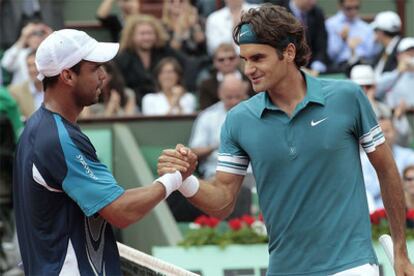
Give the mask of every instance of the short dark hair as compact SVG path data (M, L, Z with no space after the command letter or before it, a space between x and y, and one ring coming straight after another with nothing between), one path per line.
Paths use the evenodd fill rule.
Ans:
M59 76L60 74L55 76L49 77L44 77L44 79L42 81L44 91L46 91L47 87L52 87L58 82ZM78 75L79 75L83 61L83 60L68 69L74 72Z
M296 49L295 63L298 68L306 66L310 58L310 49L306 42L305 31L303 26L286 8L276 5L268 4L264 4L257 8L249 9L247 13L242 14L241 20L235 27L233 31L233 38L236 44L239 45L239 36L242 25L246 24L250 24L257 38L261 43L269 45L275 48L280 58L282 58L284 51L289 44L293 43Z

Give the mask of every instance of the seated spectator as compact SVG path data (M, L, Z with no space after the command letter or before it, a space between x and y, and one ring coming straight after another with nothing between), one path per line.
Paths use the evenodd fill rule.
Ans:
M116 15L111 13L112 7L115 0L103 0L98 8L96 16L99 21L103 27L109 31L111 36L111 40L114 42L118 42L120 38L120 34L122 30L126 17L130 15L134 15L139 14L140 8L140 0L116 0L119 8L121 12L121 18Z
M333 16L326 20L326 27L328 34L328 55L332 62L332 66L331 71L349 73L350 68L355 64L361 61L365 61L366 64L373 58L376 53L374 39L374 33L370 25L362 20L359 16L359 12L361 1L359 0L339 0L339 4L340 10Z
M410 209L414 209L414 165L410 165L405 168L403 174L403 182L405 194L406 203L406 207Z
M194 56L198 56L206 54L206 40L203 28L203 24L198 16L198 12L196 8L190 4L190 0L164 0L163 5L162 20L166 29L170 36L170 40L169 45L173 48L181 51L187 55Z
M194 95L185 91L183 84L183 71L179 63L173 58L163 58L155 68L154 73L158 90L158 92L146 94L143 98L142 103L142 113L145 115L160 115L183 114L189 114L194 112L196 108L196 103Z
M27 67L29 72L29 80L23 82L18 84L13 84L8 87L11 94L16 101L19 107L22 116L26 119L40 107L43 102L44 94L43 86L41 81L37 79L38 72L36 67L35 60L35 53L33 50L26 58Z
M155 67L162 58L169 57L176 57L183 67L186 61L183 55L173 49L166 44L168 40L168 36L160 21L154 17L149 15L136 15L129 16L125 27L122 32L120 47L120 52L116 58L115 61L125 80L126 85L135 91L137 104L140 107L142 98L145 94L156 91L153 73Z
M199 166L199 171L202 177L207 179L212 177L215 175L217 163L217 151L219 146L221 125L222 125L226 117L227 111L229 110L240 102L248 98L249 84L234 75L225 75L218 89L218 94L220 101L209 107L199 114L194 124L190 140L189 145L200 161Z
M371 25L373 27L375 34L375 40L382 46L381 50L375 58L373 63L374 67L375 75L377 79L385 72L393 71L397 66L397 49L399 44L401 40L400 34L401 28L401 21L399 16L395 12L389 11L385 11L377 14L374 20Z
M103 86L98 103L91 106L85 107L82 113L82 118L95 117L104 117L127 116L133 115L139 113L136 105L135 94L132 89L125 87L124 79L113 61L110 61L102 65L107 75L104 81Z
M218 46L214 53L213 58L213 67L210 71L208 77L202 80L198 88L199 109L203 110L208 107L219 101L218 93L218 88L220 83L223 79L225 75L234 74L237 78L248 80L239 69L240 63L240 59L233 46L233 44L227 43L223 43Z
M385 73L378 79L377 86L377 97L384 100L391 108L395 108L401 104L404 104L411 108L414 107L414 94L412 89L414 86L414 38L403 38L398 46L397 52L398 52L397 56L398 62L397 68L390 72Z
M395 142L396 132L391 120L388 118L382 118L379 122L381 128L384 134L387 143L390 147L392 151L396 164L401 176L403 172L404 168L410 165L414 165L414 152L412 149L399 146ZM373 196L375 203L375 209L384 208L381 196L379 183L377 174L376 174L375 170L369 161L367 155L361 151L361 163L365 185L367 192Z
M312 55L308 65L311 70L315 71L314 74L322 73L326 71L329 64L329 60L327 54L327 32L325 26L325 18L323 10L318 6L315 0L277 0L270 2L286 7L306 28L306 39L312 53Z
M218 46L223 43L233 43L232 32L235 25L240 21L241 13L242 11L246 11L251 8L257 7L257 5L248 4L243 0L225 0L226 6L221 9L214 12L207 16L206 25L207 50L211 56L215 51Z
M376 84L375 75L373 69L370 65L357 65L352 68L351 73L351 80L359 84L365 93L371 104L376 114L377 118L392 118L393 124L397 132L396 143L402 146L409 146L411 139L411 130L409 122L406 115L406 108L404 104L401 104L394 109L394 112L385 104L375 99L376 88Z
M35 51L43 40L50 34L52 30L45 24L38 21L30 22L22 29L19 39L14 43L12 47L5 51L3 57L1 61L1 65L4 69L13 74L11 84L18 84L23 82L29 80L29 75L26 58L30 52Z

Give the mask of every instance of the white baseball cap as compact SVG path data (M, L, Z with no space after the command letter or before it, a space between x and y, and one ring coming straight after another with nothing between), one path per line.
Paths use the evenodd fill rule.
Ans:
M410 49L414 48L414 38L412 37L406 37L401 40L397 48L398 53L406 51Z
M58 75L62 72L62 70L70 68L83 60L101 63L109 61L115 57L119 48L119 43L111 43L99 42L84 32L72 29L61 29L63 30L55 31L42 41L36 52L35 62L39 73L37 77L41 81L46 77L50 77Z
M401 30L401 20L399 16L395 12L391 11L383 11L385 12L381 12L376 15L374 20L371 24L371 26L374 30L376 29L393 33L398 32Z
M360 64L362 65L356 65L351 69L350 76L351 80L358 84L359 85L374 85L375 83L375 76L373 68L369 65L364 65Z

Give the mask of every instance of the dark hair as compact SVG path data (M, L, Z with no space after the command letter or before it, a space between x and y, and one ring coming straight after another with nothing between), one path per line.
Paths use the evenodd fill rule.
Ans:
M44 79L42 81L44 92L49 87L53 87L58 81L60 73L58 75L50 77L44 77ZM74 72L78 75L79 75L83 61L83 60L68 69Z
M111 94L111 90L114 89L120 96L120 103L123 108L126 104L127 100L125 93L125 81L120 71L112 59L111 61L104 63L103 66L108 75L110 75L110 79L109 81L103 89L103 94L102 92L101 96L103 98L99 99L105 103L108 102Z
M161 59L154 69L155 82L156 86L157 89L161 89L161 87L158 79L162 69L166 64L172 64L175 72L178 76L178 84L182 86L184 86L183 81L183 70L181 66L177 60L175 58L171 57L167 57L162 59Z
M298 68L307 65L310 57L310 49L306 42L304 26L285 8L277 5L268 4L264 4L257 8L249 9L247 13L242 14L241 20L235 27L233 31L233 38L236 44L239 45L239 36L242 25L246 24L250 24L260 43L269 45L275 48L279 57L283 58L283 52L290 43L294 44L296 49L296 53L294 62Z

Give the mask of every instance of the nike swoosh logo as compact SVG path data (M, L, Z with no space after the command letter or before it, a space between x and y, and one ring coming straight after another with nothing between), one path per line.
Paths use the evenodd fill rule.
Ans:
M321 123L327 119L328 117L325 118L317 121L313 121L312 119L311 123L312 128L313 127Z
M241 37L249 32L250 31L245 31L241 33L240 33L239 37Z

